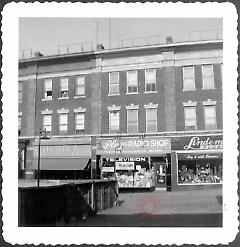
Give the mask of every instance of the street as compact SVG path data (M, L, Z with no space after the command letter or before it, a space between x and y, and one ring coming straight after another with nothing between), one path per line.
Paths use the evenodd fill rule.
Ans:
M84 227L93 226L101 226L112 227L116 226L125 227L159 227L188 227L186 226L197 227L203 226L207 227L222 226L222 200L221 189L210 189L208 190L199 190L168 192L161 190L157 190L152 192L120 193L118 205L112 208L96 213L98 215L86 217L82 220L72 221L69 226L80 226Z

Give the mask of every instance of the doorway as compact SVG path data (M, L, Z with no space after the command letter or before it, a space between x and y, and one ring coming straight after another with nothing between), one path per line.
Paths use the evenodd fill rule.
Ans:
M166 158L164 157L152 157L151 160L151 165L154 170L154 183L156 188L166 188Z

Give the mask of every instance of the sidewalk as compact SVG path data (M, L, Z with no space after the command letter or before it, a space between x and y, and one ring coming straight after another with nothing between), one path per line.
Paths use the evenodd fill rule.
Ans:
M123 226L128 227L132 226L136 227L147 226L181 227L190 226L196 227L205 226L214 227L222 225L222 210L221 199L222 193L221 189L213 189L209 190L199 190L170 192L160 191L137 193L119 193L119 205L103 211L92 217L87 217L85 220L76 222L70 225L77 226Z

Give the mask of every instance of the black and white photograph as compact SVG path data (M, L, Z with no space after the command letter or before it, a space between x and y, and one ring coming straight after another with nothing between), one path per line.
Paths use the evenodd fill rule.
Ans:
M57 4L24 3L7 6L3 15L3 141L3 229L7 242L23 244L78 244L82 243L97 244L140 244L184 244L217 244L233 241L238 231L237 178L238 163L237 158L237 96L237 15L233 5L213 3L197 4L114 4ZM11 222L5 224L6 214L11 208ZM12 20L13 29L5 26ZM132 14L133 9L139 10L138 14ZM10 97L14 87L14 95Z

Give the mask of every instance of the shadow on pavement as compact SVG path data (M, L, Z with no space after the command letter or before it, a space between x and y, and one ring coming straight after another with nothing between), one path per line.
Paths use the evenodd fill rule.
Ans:
M178 214L164 215L142 214L135 214L131 215L99 215L91 216L87 218L83 221L74 222L69 224L68 226L91 227L222 227L222 214Z

